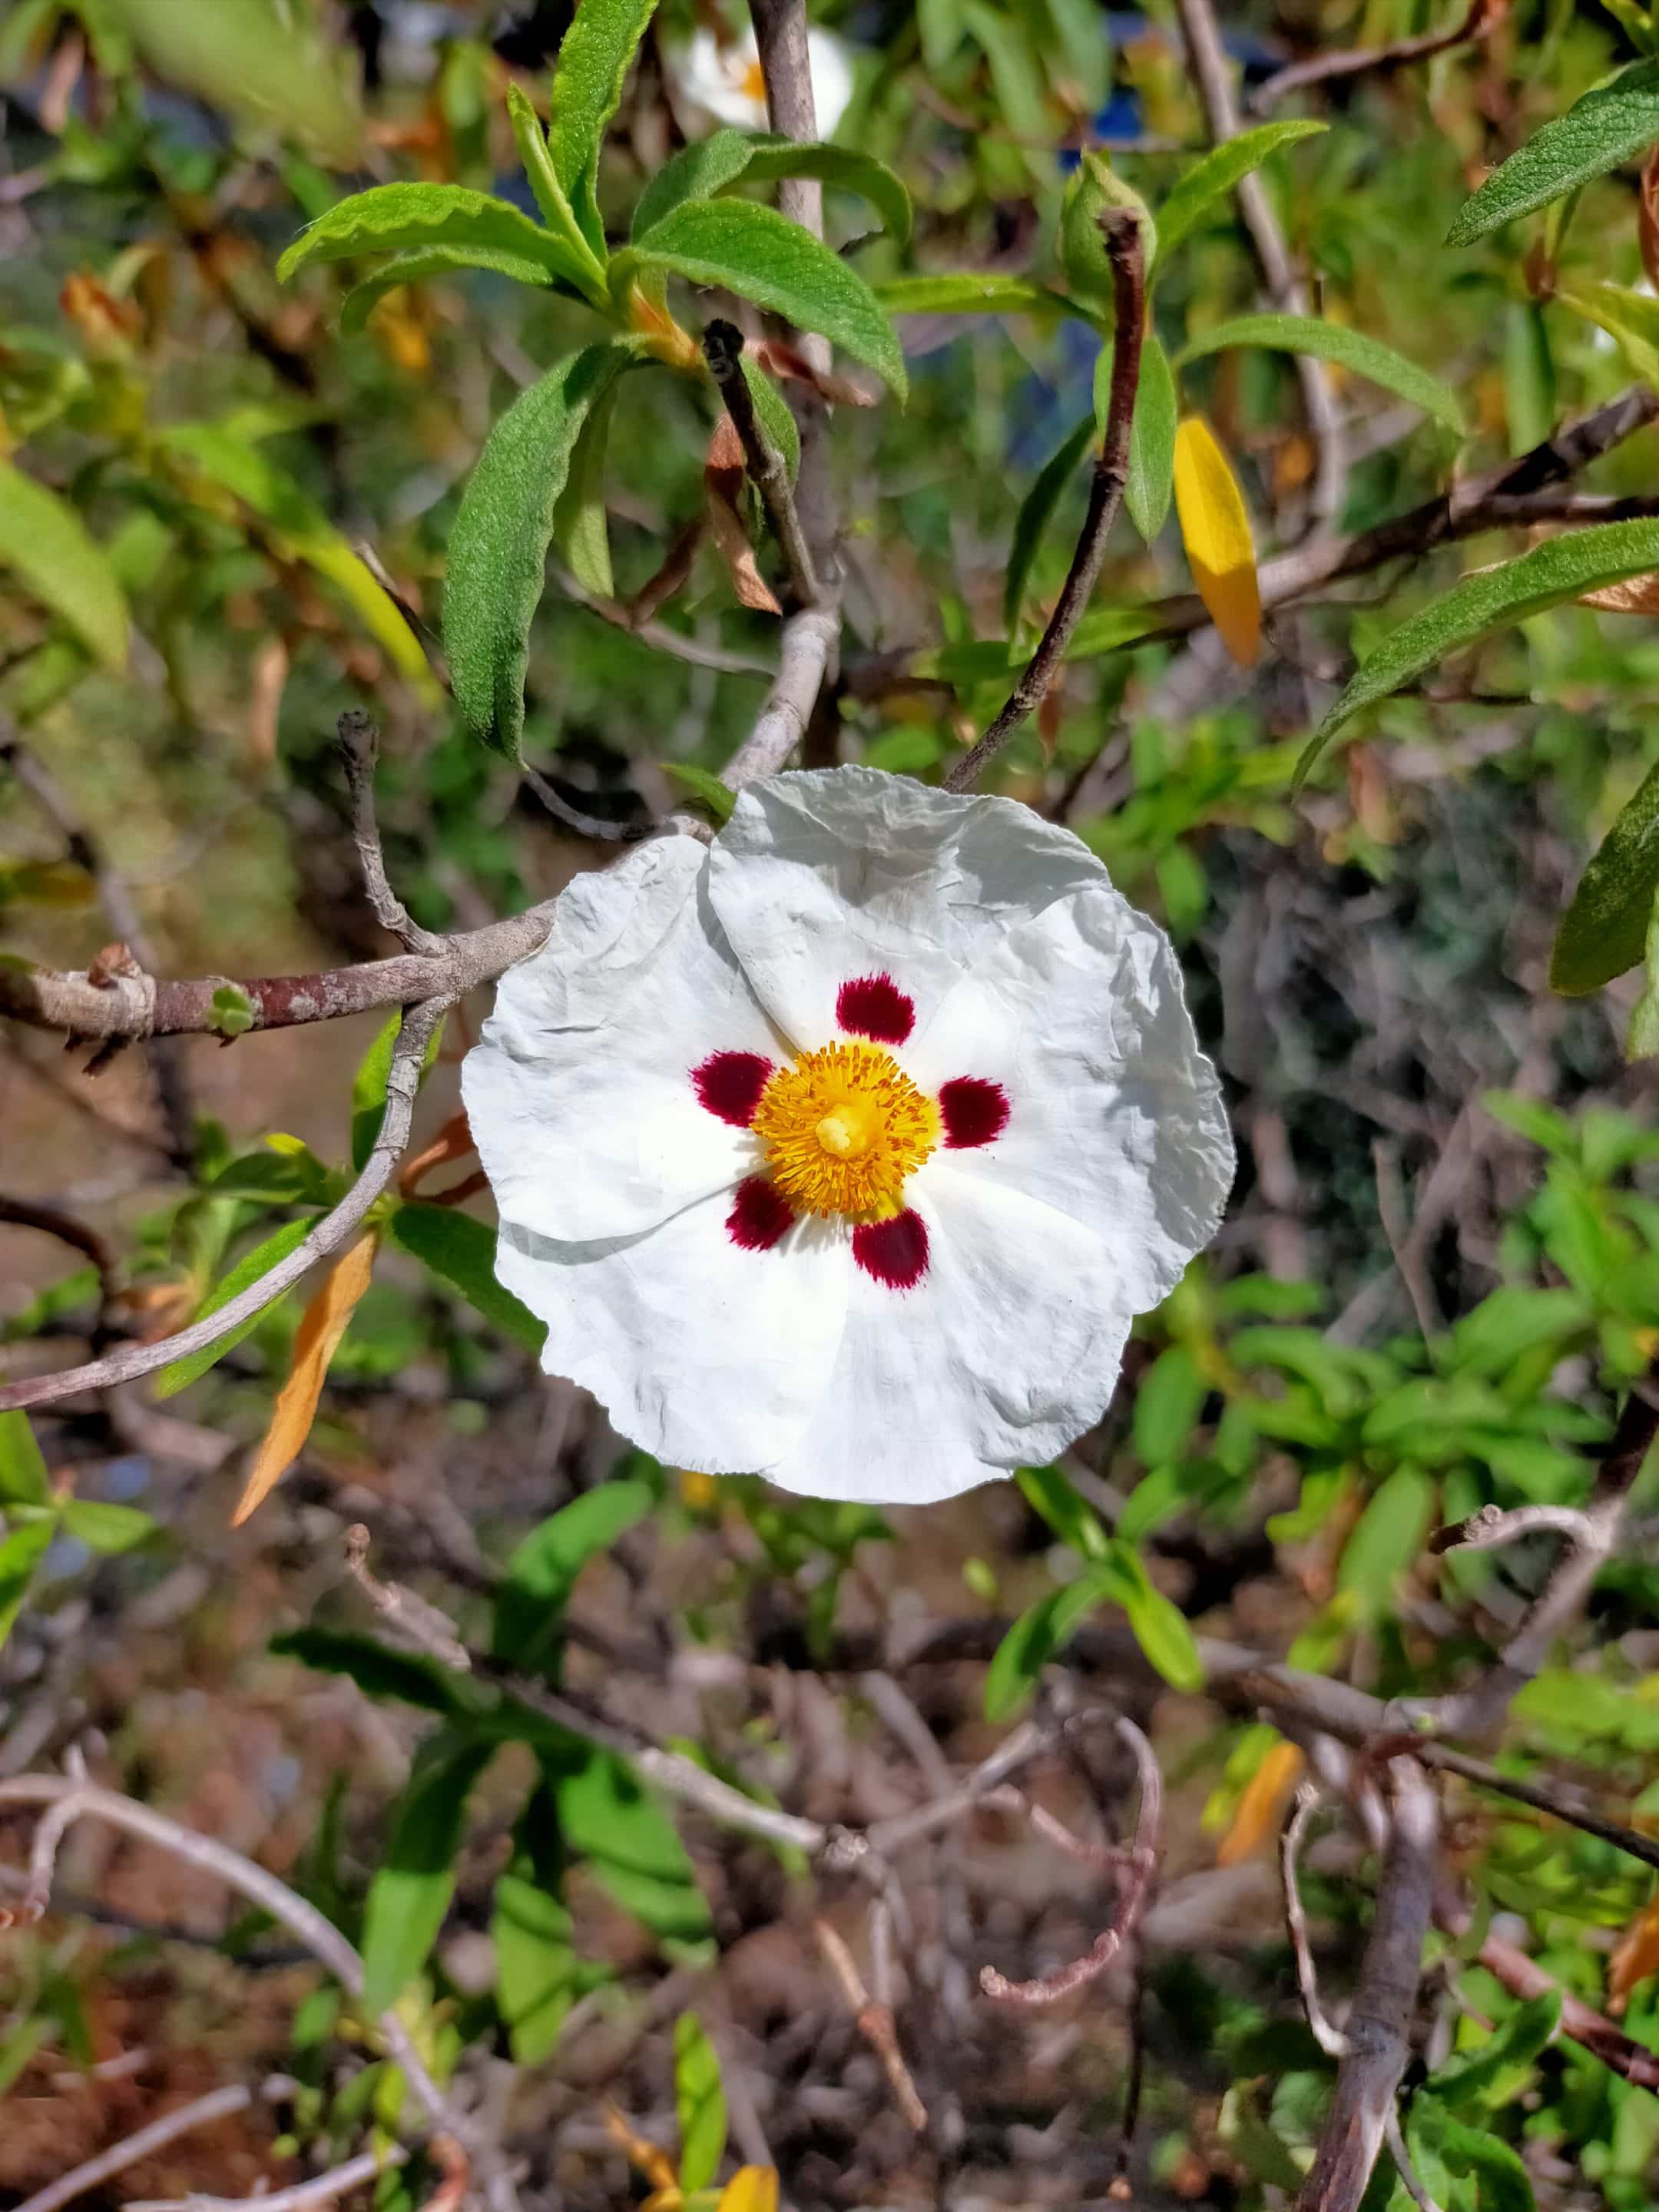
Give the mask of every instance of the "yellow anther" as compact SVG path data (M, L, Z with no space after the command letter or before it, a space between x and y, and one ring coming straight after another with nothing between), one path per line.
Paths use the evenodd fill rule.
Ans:
M800 1211L869 1219L902 1211L904 1182L936 1147L941 1128L937 1107L899 1068L890 1052L872 1043L841 1042L805 1054L773 1075L762 1097L751 1127L766 1148L770 1175L779 1191Z

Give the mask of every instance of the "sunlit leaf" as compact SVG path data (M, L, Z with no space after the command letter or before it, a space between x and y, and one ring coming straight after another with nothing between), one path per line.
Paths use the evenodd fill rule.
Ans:
M580 0L560 45L552 83L548 143L553 166L580 227L597 257L605 257L605 243L596 191L599 153L605 129L617 110L638 46L657 0Z
M286 1224L248 1253L215 1286L191 1319L205 1320L258 1281L295 1249L315 1225L309 1218ZM153 1387L157 1398L170 1397L198 1378L258 1327L270 1309L267 1307L252 1315L214 1342L161 1369Z
M676 2108L681 2146L678 2182L687 2194L707 2187L716 2173L726 2147L727 2117L719 2058L713 2044L695 2013L680 2014L674 2027L674 2076Z
M0 1508L7 1504L44 1505L50 1500L51 1490L47 1468L27 1415L20 1410L0 1413Z
M1659 60L1645 60L1624 70L1607 82L1593 88L1562 115L1547 124L1497 169L1464 204L1446 235L1449 245L1463 246L1603 174L1659 141Z
M1196 360L1235 347L1259 347L1330 360L1391 391L1453 430L1461 433L1465 427L1461 403L1449 387L1387 345L1363 333L1316 317L1270 313L1235 318L1211 327L1188 342L1175 358L1177 371Z
M497 1236L495 1227L453 1209L411 1200L398 1208L387 1224L391 1238L463 1295L485 1319L526 1351L538 1353L546 1334L546 1325L536 1318L495 1276Z
M387 2010L418 1972L442 1926L453 1889L470 1792L495 1748L463 1729L442 1729L422 1743L408 1784L396 1813L386 1857L371 1881L365 1911L363 1944L363 2005L372 2014Z
M360 1237L332 1267L306 1310L295 1335L292 1367L274 1405L270 1423L246 1475L231 1524L238 1527L247 1520L301 1451L313 1426L326 1371L356 1308L368 1286L380 1241L377 1233Z
M1313 119L1294 118L1267 124L1230 138L1200 158L1180 178L1166 198L1156 209L1158 256L1155 266L1159 275L1173 253L1215 200L1228 192L1279 148L1322 132L1329 126Z
M568 247L509 203L466 187L443 184L398 183L376 186L341 201L303 230L279 258L276 274L283 281L310 262L408 249L484 252L529 262L557 275L568 275L572 265Z
M71 629L81 644L105 665L118 672L125 664L130 623L125 597L105 554L68 501L4 459L0 459L0 568L10 570L27 590Z
M1197 590L1231 657L1241 666L1253 666L1260 648L1261 609L1254 544L1248 513L1231 466L1206 422L1194 416L1180 422L1175 438L1173 468L1175 497L1181 532Z

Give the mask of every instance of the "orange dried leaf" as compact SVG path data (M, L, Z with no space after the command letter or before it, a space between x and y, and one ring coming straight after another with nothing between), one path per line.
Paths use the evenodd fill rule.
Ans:
M1217 1851L1218 1865L1233 1865L1251 1856L1276 1831L1284 1804L1300 1778L1304 1763L1303 1753L1292 1743L1282 1741L1270 1747L1245 1788L1232 1821Z
M659 2194L672 2194L677 2199L679 2193L674 2163L662 2147L637 2133L615 2104L607 2104L603 2116L607 2131L629 2160Z
M1647 572L1582 595L1579 604L1601 611L1648 616L1659 615L1659 572Z
M1659 1893L1655 1896L1631 1923L1612 1955L1607 1973L1608 2011L1616 2014L1625 2009L1631 1994L1640 1982L1659 1972Z
M1228 459L1206 422L1196 416L1182 420L1176 431L1174 458L1174 489L1179 524L1197 590L1231 657L1241 666L1253 666L1260 648L1261 608L1252 532L1243 495Z
M708 517L715 543L727 568L740 604L753 610L781 615L782 609L761 575L738 505L744 477L744 451L730 416L722 416L711 438L704 472Z
M744 2165L725 2187L719 2202L718 2212L779 2212L779 2176L775 2167Z
M1648 282L1659 289L1659 148L1648 155L1641 173L1638 213L1638 233L1640 256Z
M368 1287L379 1242L377 1232L361 1237L333 1267L306 1310L295 1337L293 1367L275 1403L270 1425L250 1468L231 1525L241 1526L258 1506L302 1449L313 1424L325 1373L356 1305Z

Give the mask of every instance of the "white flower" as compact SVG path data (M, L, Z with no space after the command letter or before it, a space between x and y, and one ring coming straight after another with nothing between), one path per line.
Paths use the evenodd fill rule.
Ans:
M1231 1180L1233 1153L1215 1073L1197 1048L1172 948L1076 838L1006 799L957 797L866 769L788 774L749 787L711 850L689 837L663 837L565 891L547 945L502 978L495 1012L462 1072L472 1133L501 1210L497 1274L549 1328L544 1364L592 1389L622 1433L673 1466L710 1473L758 1471L785 1488L819 1497L921 1504L1052 1458L1099 1419L1112 1394L1131 1316L1162 1299L1216 1229Z
M687 46L672 50L665 60L669 94L687 136L699 135L715 123L760 132L769 129L764 84L752 27L723 43L708 28L698 28ZM831 33L814 27L808 30L808 53L818 138L830 139L853 95L854 74L849 48Z

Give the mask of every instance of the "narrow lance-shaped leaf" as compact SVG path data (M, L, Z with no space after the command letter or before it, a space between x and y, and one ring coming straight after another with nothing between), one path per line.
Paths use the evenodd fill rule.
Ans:
M286 249L276 265L282 281L310 262L411 248L442 247L453 250L479 250L522 258L568 277L574 265L568 248L509 203L461 185L400 183L377 186L342 201L307 228Z
M496 1232L495 1227L452 1208L410 1200L397 1209L387 1227L392 1239L462 1294L495 1328L532 1353L539 1352L547 1328L495 1276Z
M1558 933L1551 957L1551 988L1567 996L1594 992L1643 960L1659 884L1659 765L1656 765L1620 811L1585 871Z
M681 2142L679 2185L687 2193L707 2188L713 2180L726 2148L727 2117L720 2062L714 2045L696 2014L687 2012L676 2020L674 2035L676 2110Z
M363 1951L363 2004L371 2014L388 2009L419 1971L441 1928L455 1885L455 1863L463 1835L468 1797L494 1748L459 1730L442 1730L422 1744L397 1815L386 1858L372 1880L365 1911Z
M602 259L605 251L603 225L597 204L596 185L600 149L605 130L618 106L628 73L657 0L580 0L559 48L552 84L549 148L553 165L580 228L596 255Z
M114 671L125 665L130 623L125 597L106 556L68 502L5 459L0 459L0 568L12 570L27 591L61 619L96 659Z
M1612 81L1595 87L1509 157L1462 205L1448 234L1447 243L1462 246L1608 172L1659 140L1659 60L1646 60L1620 71Z
M523 729L523 691L531 623L543 592L546 556L556 508L582 425L617 377L637 357L631 343L608 340L567 358L525 392L495 425L471 478L451 534L443 608L443 635L457 701L474 735L510 757L517 757Z
M1144 337L1131 433L1124 503L1138 532L1149 544L1158 536L1167 518L1173 489L1175 443L1178 413L1177 392L1168 358L1158 339L1149 332ZM1109 417L1113 345L1108 341L1097 360L1094 386L1095 422L1103 440Z
M1215 200L1230 191L1278 149L1324 131L1327 125L1304 118L1267 124L1229 139L1203 156L1188 169L1156 210L1158 244L1156 269L1160 274L1171 255Z
M1659 520L1599 525L1553 538L1513 562L1467 577L1452 590L1392 631L1361 665L1310 740L1297 764L1293 784L1298 788L1333 737L1354 714L1402 688L1449 654L1589 591L1659 566Z
M685 148L665 164L649 182L635 210L629 234L638 240L676 207L688 201L709 199L743 183L771 183L787 177L811 177L865 198L876 208L886 229L902 245L908 242L912 218L909 196L901 179L886 165L856 149L823 143L801 143L771 134L750 134L728 127Z
M602 239L597 252L574 213L563 179L560 177L538 117L519 84L509 83L507 94L509 117L521 161L541 213L551 234L567 245L574 262L582 272L581 287L598 301L602 295L605 276Z
M818 331L878 373L900 398L907 392L903 358L886 314L866 281L822 242L769 207L732 201L683 203L613 264L613 289L640 267L659 270L701 286L725 288L788 319L801 328Z
M197 1321L205 1319L236 1297L289 1255L312 1231L314 1221L306 1218L286 1224L250 1252L218 1282L192 1318ZM160 1370L154 1388L157 1398L168 1398L197 1379L258 1327L270 1310L268 1306L248 1317L215 1342Z
M876 300L890 313L1022 313L1041 309L1083 313L1086 311L1060 294L1023 278L997 273L967 270L909 276L887 281L874 288Z
M609 600L614 591L605 498L605 460L618 386L614 383L589 412L577 439L565 487L555 508L554 539L580 586L598 598Z
M1465 427L1461 404L1446 386L1384 343L1364 334L1317 318L1281 314L1263 314L1238 318L1219 324L1189 341L1175 357L1176 370L1201 357L1235 347L1255 346L1331 360L1395 393L1460 434Z
M362 1236L335 1262L306 1310L295 1337L292 1368L274 1404L270 1424L250 1467L231 1522L239 1527L249 1518L301 1451L313 1424L326 1371L359 1301L368 1289L379 1243L378 1234Z
M1259 652L1261 611L1253 538L1243 495L1225 455L1203 419L1190 416L1179 424L1175 441L1173 465L1174 489L1181 531L1197 589L1231 657L1241 666L1252 666Z
M1093 442L1096 426L1093 419L1086 419L1078 426L1038 474L1017 513L1005 580L1004 622L1011 636L1016 632L1023 611L1030 576L1042 538L1066 487Z
M47 1468L26 1413L15 1410L0 1413L0 1509L6 1504L44 1505L49 1502L51 1492Z
M492 1654L522 1673L546 1667L548 1654L561 1640L562 1617L582 1569L649 1514L655 1501L652 1486L644 1480L627 1479L606 1482L552 1514L521 1540L511 1555L495 1596L492 1641Z
M469 270L495 273L530 287L548 287L553 276L546 264L521 255L479 247L434 246L399 253L353 287L342 301L339 318L341 331L349 335L362 330L375 304L388 292L403 286Z
M1629 288L1608 283L1562 284L1557 295L1562 304L1612 336L1632 372L1648 384L1659 387L1659 300Z
M740 356L741 368L754 402L756 414L770 445L781 455L792 483L798 474L799 461L799 435L795 419L783 395L748 350Z

